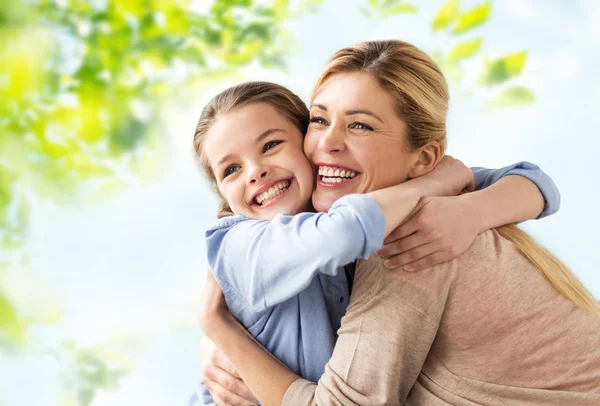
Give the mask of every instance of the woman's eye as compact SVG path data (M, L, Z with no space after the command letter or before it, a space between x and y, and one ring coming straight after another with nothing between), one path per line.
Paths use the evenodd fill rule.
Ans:
M361 130L373 131L373 128L370 126L360 122L355 122L351 124L350 123L350 128Z
M239 165L232 165L228 167L227 167L224 172L224 177L226 177L236 172L240 167Z
M263 152L267 152L269 150L282 143L282 141L270 141L266 143L263 148Z
M326 125L327 123L327 121L326 120L322 118L317 116L318 117L311 117L310 119L310 123L320 124L322 125Z

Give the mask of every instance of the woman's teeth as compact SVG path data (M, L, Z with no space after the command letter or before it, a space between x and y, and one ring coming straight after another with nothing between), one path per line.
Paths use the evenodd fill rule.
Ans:
M350 170L330 167L320 166L318 173L322 178L322 182L327 183L340 183L348 180L358 175L358 173Z
M255 199L256 203L260 205L267 203L268 201L284 192L290 186L290 180L282 181L274 185L265 192L259 195Z

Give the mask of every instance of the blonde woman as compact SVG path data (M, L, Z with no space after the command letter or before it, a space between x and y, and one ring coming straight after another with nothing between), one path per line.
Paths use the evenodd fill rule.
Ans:
M257 399L264 405L328 404L557 404L600 404L600 310L597 302L560 262L513 225L481 233L463 254L451 261L414 273L388 271L376 255L357 264L350 303L332 356L318 384L301 379L264 351L229 313L217 286L209 276L203 297L202 328L231 361ZM392 173L406 179L423 176L434 169L443 157L446 145L445 120L448 104L448 91L443 75L427 55L402 41L365 42L336 52L316 85L311 108L311 121L305 142L306 155L315 163L349 168L364 175L362 181L333 188L318 181L312 198L316 210L325 211L336 199L351 193L366 193L385 186L392 178L380 162L397 162ZM362 115L365 133L359 136L348 130L349 113ZM424 200L422 209L442 207L436 197ZM395 237L418 238L412 229L403 229Z

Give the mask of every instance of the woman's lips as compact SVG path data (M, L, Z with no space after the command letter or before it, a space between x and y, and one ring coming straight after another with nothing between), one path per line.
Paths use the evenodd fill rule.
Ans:
M324 187L331 188L339 188L349 185L347 184L352 184L362 175L360 174L359 174L354 177L343 181L334 183L326 182L323 181L323 176L319 175L317 177L317 184Z

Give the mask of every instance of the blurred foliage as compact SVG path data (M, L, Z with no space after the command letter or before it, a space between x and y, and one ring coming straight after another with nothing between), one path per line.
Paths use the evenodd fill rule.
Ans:
M22 261L32 208L41 202L75 198L84 193L95 196L122 190L131 180L140 179L152 172L154 163L164 141L159 108L189 83L200 78L220 79L224 74L255 63L266 68L283 69L291 41L283 27L286 21L305 12L316 11L324 0L310 0L294 6L287 0L6 0L0 9L0 177L0 350L26 342L28 323L45 317L26 318L7 292L3 277L10 266ZM73 343L63 348L64 404L89 405L97 388L113 388L127 369L113 366L114 360L99 349L76 349Z
M468 10L461 10L460 0L448 0L443 3L431 22L432 29L436 32L446 32L456 44L447 52L436 51L431 53L433 58L445 74L450 83L460 89L468 87L464 84L464 68L463 64L476 56L483 50L484 40L481 36L472 38L464 39L458 37L471 32L489 21L492 9L492 3L488 1L480 4ZM524 86L517 86L512 81L522 73L527 61L527 51L520 51L491 61L483 59L480 69L479 85L486 87L503 87L491 100L484 101L484 108L491 109L528 105L536 99L532 90Z
M361 7L361 12L366 16L372 19L384 18L399 14L414 14L418 13L418 8L415 6L402 0L367 0L367 6Z
M62 344L62 348L54 354L60 365L60 378L62 382L59 403L65 406L89 406L99 389L113 389L118 388L120 379L129 371L129 363L118 353L108 351L104 348L77 348L75 343L67 341Z

